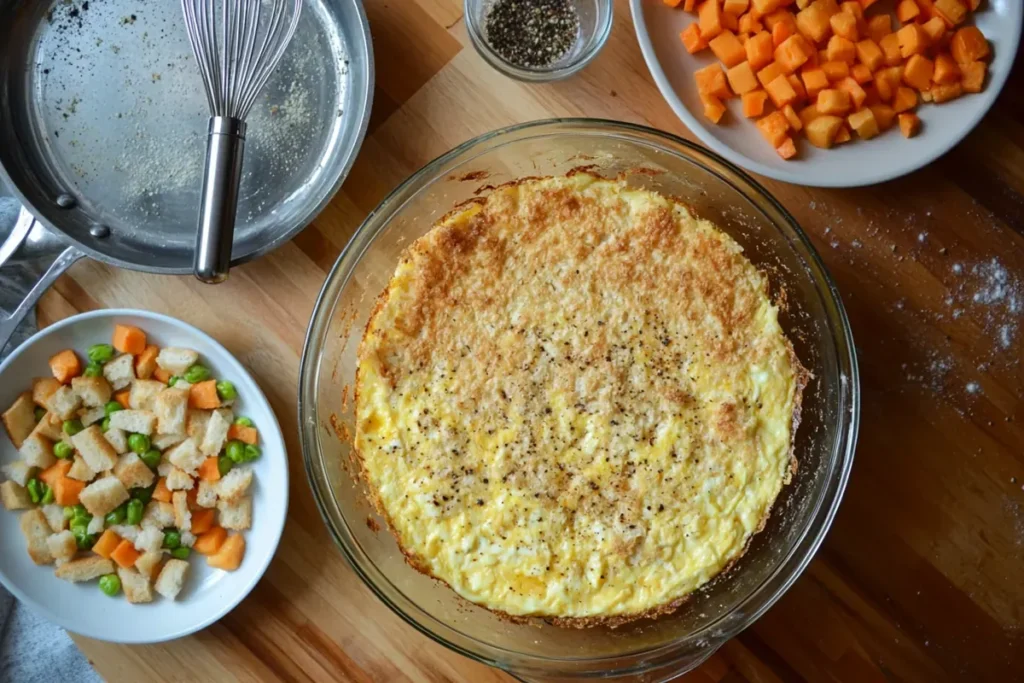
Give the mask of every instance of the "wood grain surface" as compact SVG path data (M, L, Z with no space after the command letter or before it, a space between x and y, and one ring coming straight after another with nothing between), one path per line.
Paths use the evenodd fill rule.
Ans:
M863 422L850 486L832 530L809 570L758 623L722 648L686 681L1024 681L1024 353L1024 72L1018 67L994 110L964 142L932 166L898 181L858 190L815 190L765 181L811 236L836 279L853 324L863 381ZM315 224L274 254L235 270L227 283L209 288L188 277L160 277L113 269L88 261L78 264L47 294L38 311L43 325L79 311L116 306L141 307L179 317L217 337L251 370L268 394L286 432L292 480L290 516L277 557L251 596L219 623L192 637L157 646L127 647L75 639L102 675L110 681L245 680L324 681L507 681L511 678L448 651L410 629L371 594L336 551L315 509L303 471L295 426L298 364L306 325L324 276L362 219L392 187L427 161L470 137L504 125L553 116L595 116L643 123L691 137L661 99L642 60L625 0L617 0L614 31L602 55L578 76L554 85L526 86L491 72L468 43L459 0L367 0L377 63L377 90L371 129L348 182Z

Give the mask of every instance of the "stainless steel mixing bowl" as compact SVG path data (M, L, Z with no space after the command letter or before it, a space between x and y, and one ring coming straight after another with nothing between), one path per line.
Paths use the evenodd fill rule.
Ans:
M596 676L613 679L640 674L639 680L665 680L694 667L765 612L799 576L820 545L838 507L851 467L859 417L859 383L850 327L834 285L808 239L788 213L755 181L724 160L679 138L649 128L598 120L550 120L502 129L466 143L427 165L396 189L365 221L330 273L313 314L302 361L299 412L305 462L317 503L333 536L358 574L387 605L421 632L461 653L530 680L560 680ZM544 623L513 624L458 597L451 589L409 567L382 521L368 525L372 512L353 466L349 436L354 432L352 394L357 348L377 294L385 288L403 250L455 204L474 195L483 183L495 185L524 176L562 174L582 164L605 176L623 175L629 183L678 197L731 234L743 246L748 257L769 276L775 297L785 292L781 321L802 362L814 374L803 399L803 420L795 441L799 468L792 484L784 489L767 526L733 568L707 585L674 614L621 627L571 630Z

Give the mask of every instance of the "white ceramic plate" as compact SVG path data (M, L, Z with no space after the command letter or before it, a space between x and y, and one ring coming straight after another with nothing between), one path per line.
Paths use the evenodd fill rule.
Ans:
M90 312L70 317L35 334L0 365L0 410L5 410L21 392L31 387L32 377L49 375L47 358L66 347L82 352L90 345L109 341L116 321L143 328L152 343L193 348L216 378L232 380L238 391L234 412L250 417L259 429L263 456L251 464L255 471L253 490L253 527L245 532L246 552L240 568L232 573L208 567L204 557L192 552L186 586L174 602L155 594L152 604L130 605L121 593L112 599L101 592L96 581L73 584L54 577L54 566L37 566L30 560L18 522L19 512L9 512L0 507L0 582L18 598L42 616L75 633L102 640L124 643L151 643L177 638L207 627L235 607L259 581L275 553L285 521L288 499L288 474L286 450L278 422L266 398L243 366L219 343L196 328L167 316L143 311L122 309ZM17 450L0 429L0 463L5 464L18 458Z
M854 141L830 150L817 149L804 140L798 141L798 159L783 161L758 132L752 121L743 117L739 98L728 101L729 111L718 126L703 117L703 108L694 84L693 72L715 61L709 50L693 55L687 54L678 34L696 18L695 14L667 6L660 0L630 0L633 19L640 47L652 75L663 96L680 119L703 143L730 161L750 171L783 181L808 186L833 187L852 187L878 183L907 174L924 166L947 152L970 132L992 105L1010 73L1019 44L1024 3L1020 0L987 0L975 15L974 22L991 42L993 54L985 90L941 105L922 104L917 112L922 121L922 130L916 137L906 140L894 129L870 141Z

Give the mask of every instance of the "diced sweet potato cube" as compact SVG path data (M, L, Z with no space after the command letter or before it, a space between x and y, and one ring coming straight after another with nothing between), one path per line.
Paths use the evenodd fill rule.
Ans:
M758 71L757 76L760 83L765 87L771 82L775 80L777 77L786 75L782 68L776 63L772 62L759 71Z
M858 22L862 22L864 19L864 12L863 7L858 0L846 0L840 4L840 8L841 12L849 14L855 17Z
M727 78L730 86L733 92L739 95L745 94L758 88L758 82L754 71L748 61L744 61L739 64L729 69L727 73Z
M764 87L775 106L780 108L785 105L791 103L797 99L797 94L785 75L780 75Z
M810 106L805 107L798 112L798 114L804 127L813 120L823 115L817 108L815 104L808 105Z
M877 43L884 36L892 32L892 25L890 16L887 14L880 14L870 18L867 22L866 36Z
M872 105L868 107L872 112L876 120L881 131L888 130L893 124L896 114L892 107L884 104Z
M838 10L834 0L816 0L796 15L796 22L798 31L814 43L819 43L828 37L831 30L830 19Z
M773 58L773 45L771 36L767 31L762 31L750 37L744 46L746 52L747 60L755 71L760 69L771 63Z
M836 116L826 115L822 115L805 124L805 134L810 143L820 148L827 149L833 146L837 135L844 122L842 118Z
M902 63L903 59L900 49L898 33L890 33L882 38L878 43L879 47L882 51L885 65L890 66L894 66Z
M709 46L717 58L729 68L745 60L746 56L745 47L737 38L735 34L728 30L723 30L721 33L709 41Z
M850 69L852 78L862 85L868 83L873 79L873 75L870 69L866 65L860 64L855 64Z
M821 114L830 115L845 116L850 110L852 106L852 99L849 93L838 89L825 89L819 93L816 105Z
M848 126L844 123L840 128L836 135L834 140L834 144L840 144L848 142L851 140L851 134Z
M806 63L815 50L801 34L791 36L775 48L774 53L775 62L787 73L792 73Z
M729 30L735 33L738 28L738 18L734 15L722 12L722 24L723 30Z
M904 67L901 65L880 70L875 76L874 81L880 99L887 102L893 100L902 81L902 76Z
M903 113L899 115L899 127L901 132L905 138L910 138L917 134L920 128L920 119L916 114L910 113Z
M929 45L929 39L928 35L920 25L915 23L910 23L900 29L897 33L898 42L901 56L906 59L916 54L924 54Z
M786 3L781 0L752 0L752 11L756 12L759 16L765 16L773 12Z
M955 83L946 85L934 85L931 89L931 93L934 103L939 104L958 98L964 93L960 82Z
M723 12L730 14L736 17L739 17L745 13L749 6L749 0L725 0L723 7Z
M720 99L714 95L706 93L699 94L704 107L704 114L706 118L717 124L725 114L726 109Z
M856 61L857 55L855 44L851 41L840 36L833 35L829 40L826 50L828 61L836 61L845 62L852 65Z
M696 10L696 0L684 0L683 7L684 11L693 12Z
M987 67L986 63L979 61L959 64L962 76L961 83L964 91L970 93L978 93L983 90Z
M708 44L701 35L698 23L694 22L688 26L685 30L680 33L680 38L688 53L694 54L708 47Z
M772 37L773 46L777 46L796 33L791 25L784 23L779 23L770 29Z
M860 0L860 2L862 6L865 10L871 7L874 3L878 1L879 0Z
M791 74L786 77L791 86L796 93L797 97L797 101L803 101L807 99L807 93L800 78L795 74Z
M74 351L70 349L65 349L50 357L48 363L55 379L63 384L69 384L73 378L79 376L82 371L81 363Z
M898 20L902 23L906 23L911 21L921 14L919 6L915 0L900 0L896 7L896 15Z
M803 123L798 114L791 104L786 104L781 110L783 114L786 118L792 130L798 132L803 129Z
M956 31L953 35L949 46L952 56L958 64L963 64L983 60L990 55L989 43L979 29L974 26L967 26Z
M922 28L929 36L930 44L938 44L947 32L947 26L944 20L940 17L933 17L922 24Z
M796 156L797 151L794 142L791 137L787 137L784 139L783 143L776 148L777 153L784 159L788 160Z
M663 0L663 2L666 6L673 7L677 7L683 1L681 0Z
M830 82L836 82L850 76L850 65L845 62L838 62L828 61L822 64L820 68L824 71Z
M858 109L862 107L866 101L867 95L864 89L851 77L847 77L836 84L837 88L849 94L852 102L853 108Z
M859 61L869 68L873 72L881 68L884 62L884 55L876 42L871 39L866 39L856 43L856 51Z
M959 82L961 78L961 73L959 67L950 55L946 53L940 53L935 57L934 70L932 78L935 83L942 84L949 84Z
M829 87L829 81L827 76L822 69L818 68L801 73L807 94L809 98L816 100L818 93Z
M966 18L967 12L967 8L961 0L934 0L934 9L949 25L955 26L963 22Z
M840 11L830 17L830 25L834 34L842 37L854 42L858 41L859 35L857 24L857 18L845 11Z
M760 21L753 16L753 14L749 12L739 17L738 26L738 30L740 34L750 34L752 35L760 32L763 30L763 26Z
M787 136L789 125L785 116L780 111L776 111L758 120L756 124L760 132L765 138L774 148L778 148L784 141Z
M762 90L758 90L746 93L742 97L743 115L748 118L754 118L759 117L763 114L765 104L768 98L767 93Z
M911 88L902 86L897 88L896 93L892 100L892 106L895 112L900 113L909 111L916 107L918 102L918 92Z
M723 16L721 5L721 0L705 0L698 6L698 21L701 34L705 39L710 40L721 33L724 27L722 22Z
M872 111L865 108L854 112L847 117L847 121L850 127L857 132L858 136L863 139L870 139L876 136L880 133L879 127Z
M727 80L724 72L720 64L715 63L694 72L698 93L713 95L721 99L727 99L732 96L728 88Z
M777 25L783 24L789 26L792 30L792 32L796 32L796 27L795 16L787 10L780 9L763 16L762 20L767 30L773 31Z
M902 78L903 82L921 91L930 89L934 70L934 63L929 59L921 55L913 55L907 62L903 70Z

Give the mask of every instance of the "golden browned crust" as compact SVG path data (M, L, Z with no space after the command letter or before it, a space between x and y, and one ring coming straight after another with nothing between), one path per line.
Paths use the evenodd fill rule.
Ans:
M402 302L402 316L394 321L402 342L394 342L385 335L374 352L383 357L400 352L402 361L383 365L381 373L392 387L399 385L405 372L440 357L456 361L466 353L445 336L439 321L456 306L466 305L466 298L480 297L467 306L485 310L499 291L467 291L459 286L467 271L501 273L509 245L493 233L501 214L489 211L489 200L475 197L451 210L427 236L411 245L402 262L416 262L411 298ZM763 282L761 291L738 294L736 289L722 286L743 256L724 252L719 245L698 236L696 257L707 264L706 274L683 278L680 300L689 296L708 307L726 330L744 330L753 315L750 302L767 291ZM664 273L650 268L650 254L670 251L675 245L675 224L669 208L646 214L621 248L636 258L619 259L605 273L614 282L627 283L638 291L659 291ZM605 207L582 207L580 197L574 192L558 189L544 192L543 200L525 209L533 213L519 237L525 244L541 238L552 214L562 221L584 221L584 229L599 233ZM688 594L635 614L591 617L519 616L484 606L505 619L519 623L541 620L564 627L618 626L635 620L669 614L690 599ZM385 521L411 567L446 584L445 580L435 576L426 562L404 546L392 518L366 472L363 454L354 448L371 503ZM797 379L790 426L790 469L785 479L787 484L796 469L795 438L799 424L802 393L809 378L787 339L787 349ZM714 423L719 437L726 440L742 437L740 406L724 403ZM729 334L710 343L716 360L729 360L741 353L751 353L743 341ZM581 352L583 363L598 363L612 351L607 340L593 337ZM391 286L379 296L366 327L369 331L391 296ZM679 387L665 387L664 396L683 405L691 398ZM476 355L486 360L501 356L485 339L474 339L482 347ZM466 213L472 206L480 209L467 224L450 224L448 220ZM574 257L584 259L594 254L585 244L561 245L575 250ZM727 572L748 549L753 536L718 574ZM538 179L525 178L488 189L492 192ZM769 505L754 533L762 531L772 510ZM359 407L361 385L357 370L354 402ZM500 372L493 362L487 373ZM678 314L694 315L684 307ZM363 357L366 337L358 353Z

